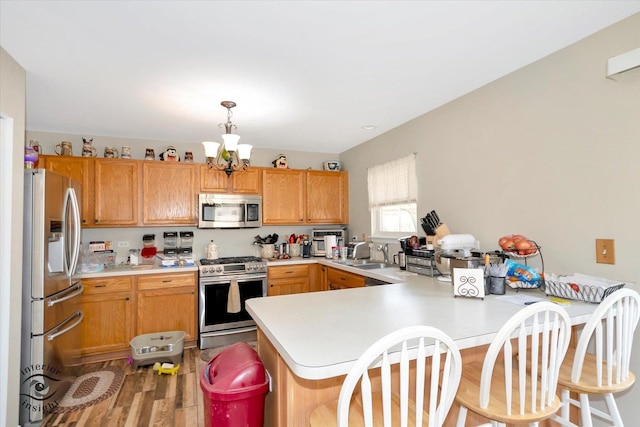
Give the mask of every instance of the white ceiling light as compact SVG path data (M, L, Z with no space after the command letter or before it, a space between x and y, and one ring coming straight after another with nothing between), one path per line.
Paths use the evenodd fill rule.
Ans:
M223 143L208 141L202 142L207 160L207 164L209 168L216 168L223 171L230 177L232 173L238 170L247 170L250 164L250 156L252 145L246 144L239 144L240 136L231 132L238 128L231 121L232 113L231 109L237 105L232 101L222 101L221 105L227 109L227 122L219 124L219 128L224 128L225 132L222 136Z

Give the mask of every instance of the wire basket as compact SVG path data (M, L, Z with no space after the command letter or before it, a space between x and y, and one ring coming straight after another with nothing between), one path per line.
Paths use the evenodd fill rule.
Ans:
M563 298L595 303L599 303L612 293L624 287L624 283L583 275L577 274L573 276L560 276L551 274L545 280L545 288L544 290L546 294Z

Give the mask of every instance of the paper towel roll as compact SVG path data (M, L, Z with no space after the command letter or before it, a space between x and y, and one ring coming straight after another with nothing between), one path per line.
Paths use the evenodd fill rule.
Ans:
M325 235L324 238L325 254L326 258L332 258L333 256L332 252L332 248L337 245L337 237L334 235Z

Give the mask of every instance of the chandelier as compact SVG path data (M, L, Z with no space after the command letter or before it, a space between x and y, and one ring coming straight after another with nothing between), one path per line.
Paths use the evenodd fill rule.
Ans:
M232 113L231 109L235 107L236 103L232 101L222 101L221 105L227 109L227 122L219 124L220 129L224 128L224 134L222 134L223 143L208 141L201 142L204 147L207 165L210 169L214 167L225 172L229 178L234 171L249 169L250 161L250 156L252 145L246 144L238 144L240 136L231 132L238 127L231 122Z

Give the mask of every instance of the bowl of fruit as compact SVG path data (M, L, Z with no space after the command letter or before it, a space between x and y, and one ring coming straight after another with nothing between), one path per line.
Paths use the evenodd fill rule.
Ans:
M539 250L539 246L535 242L520 234L513 234L511 235L507 235L500 238L498 243L504 252L511 256L522 257L529 257L537 254Z

